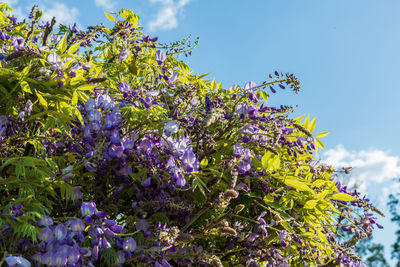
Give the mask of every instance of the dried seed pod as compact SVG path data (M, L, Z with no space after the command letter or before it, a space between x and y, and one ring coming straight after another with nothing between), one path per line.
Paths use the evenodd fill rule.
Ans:
M237 198L239 194L238 193L238 192L232 189L228 189L230 190L225 191L223 195L224 200L228 202L233 198Z

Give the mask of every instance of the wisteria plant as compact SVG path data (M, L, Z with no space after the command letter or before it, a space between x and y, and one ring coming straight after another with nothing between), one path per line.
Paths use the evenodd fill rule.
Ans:
M300 83L293 74L276 72L258 85L254 82L225 88L214 80L206 80L206 75L197 75L178 57L190 54L197 41L189 46L187 41L161 45L157 39L142 33L138 15L127 9L105 15L113 25L110 29L101 24L81 31L76 25L55 27L57 19L47 22L40 21L42 11L34 6L28 20L20 20L10 15L11 8L2 2L0 11L0 265L17 266L311 266L365 266L352 249L357 241L371 236L376 220L374 213L378 212L367 200L336 181L336 170L316 160L316 150L323 147L321 140L327 133L314 134L316 119L291 118L292 108L287 106L273 107L267 105L268 93L287 88L300 91ZM338 235L344 230L350 233L348 240L341 240Z

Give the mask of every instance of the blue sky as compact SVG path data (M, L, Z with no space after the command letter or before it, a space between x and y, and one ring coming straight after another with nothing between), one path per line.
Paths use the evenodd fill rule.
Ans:
M253 1L169 0L74 0L58 1L42 0L36 1L8 0L17 15L28 15L30 6L36 3L45 11L45 19L56 15L61 23L69 24L76 21L82 27L106 21L103 11L116 11L122 8L131 9L140 15L144 31L164 42L176 41L191 35L200 38L200 43L190 58L186 59L195 72L200 74L210 72L210 78L214 78L228 88L233 82L241 85L250 80L260 83L275 70L294 73L303 83L303 90L297 95L290 91L281 90L271 98L270 105L298 105L295 115L308 114L317 118L317 131L331 131L330 135L324 138L326 151L320 155L326 161L337 166L352 166L356 169L350 177L351 183L357 183L364 192L368 192L380 207L384 208L385 197L392 192L400 192L399 183L392 183L393 179L400 177L400 144L398 140L400 107L400 85L397 80L400 60L400 0L283 0L277 1L265 0ZM381 220L386 228L376 233L376 240L390 245L394 240L394 226L386 219ZM389 256L389 248L385 249Z

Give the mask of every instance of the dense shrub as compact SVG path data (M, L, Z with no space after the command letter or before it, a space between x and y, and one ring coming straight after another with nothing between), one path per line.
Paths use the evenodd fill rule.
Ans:
M324 146L319 139L328 133L313 134L316 119L290 118L291 107L271 107L266 104L269 95L265 90L292 88L297 94L301 85L293 75L276 72L258 86L253 82L225 89L221 84L194 73L178 56L190 53L192 47L183 41L164 46L141 32L138 16L127 9L106 16L114 25L111 29L99 24L82 31L75 26L61 26L58 32L54 30L55 20L45 23L40 21L42 12L34 6L28 21L22 21L8 15L9 7L0 3L0 116L0 249L2 260L12 266L46 265L51 266L108 266L121 264L136 266L261 266L314 266L319 265L364 266L350 248L359 240L371 236L376 219L370 210L376 210L356 192L351 192L335 180L335 170L315 160L316 150ZM350 239L339 243L337 236L339 229L350 232Z

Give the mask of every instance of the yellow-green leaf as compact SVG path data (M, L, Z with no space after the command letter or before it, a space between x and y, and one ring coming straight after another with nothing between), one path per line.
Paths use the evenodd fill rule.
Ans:
M78 102L78 97L76 89L73 93L71 102L71 106L76 107Z
M46 110L48 106L47 102L40 93L36 91L36 94L38 98L39 103L40 103Z
M358 199L348 194L344 193L338 193L330 197L330 199L346 201L353 201Z
M299 180L295 179L287 179L283 181L285 182L284 183L289 186L294 188L300 191L307 191L312 192L314 191L310 188L303 182Z
M57 47L58 50L62 53L64 53L66 49L67 45L67 32L62 39L60 41Z
M311 132L313 132L315 130L316 124L316 118L314 118L310 123L308 130Z
M26 81L22 81L20 84L22 89L24 89L22 90L28 93L32 93L32 92L29 85Z
M274 154L272 152L268 151L263 155L263 156L261 160L261 162L264 169L265 167L265 170L268 166L269 162L274 156Z
M115 22L115 18L111 15L105 12L104 12L106 16L108 19L109 20L112 22Z
M331 132L320 132L322 133L318 133L316 136L317 138L321 138L324 137L330 133Z
M316 142L320 148L321 147L323 149L324 149L324 145L322 141L318 139L317 138Z
M76 43L71 46L70 47L68 50L68 54L73 54L79 49L81 42L78 42Z
M209 159L205 158L203 159L202 159L200 163L200 167L203 169L204 168L208 165L208 160Z
M304 208L307 209L313 209L316 205L318 201L319 200L311 200L307 201L304 205Z

